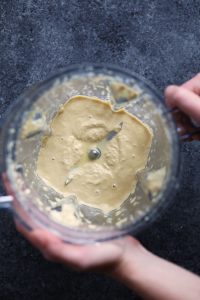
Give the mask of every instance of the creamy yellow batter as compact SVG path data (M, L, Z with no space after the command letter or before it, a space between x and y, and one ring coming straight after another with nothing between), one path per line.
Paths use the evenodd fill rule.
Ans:
M79 203L83 203L92 207L99 208L106 212L118 208L135 189L137 182L137 172L145 168L152 140L152 133L151 129L137 118L129 114L123 108L117 111L113 111L110 104L104 102L99 99L83 96L75 96L68 101L57 114L53 120L51 126L52 134L43 139L37 162L37 175L55 190L65 197L72 194L76 195ZM94 148L100 149L102 155L97 159L91 160L87 154ZM114 129L117 133L111 140L107 140L108 135Z

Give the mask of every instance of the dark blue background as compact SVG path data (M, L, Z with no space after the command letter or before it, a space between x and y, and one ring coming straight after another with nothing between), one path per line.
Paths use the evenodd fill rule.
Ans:
M51 0L47 1L39 0L0 0L0 115L2 116L8 107L24 89L48 76L57 69L72 63L89 62L108 62L128 68L146 77L162 92L165 86L171 83L181 83L200 71L200 1L196 0L150 0L91 0ZM6 211L0 211L0 299L7 299L35 299L84 300L93 299L97 300L108 299L139 299L126 288L111 280L100 275L75 273L62 266L46 262L41 256L38 251L34 249L15 231L11 216ZM200 150L199 143L193 143L182 145L183 167L182 172L181 187L170 209L156 222L147 230L140 234L139 238L150 250L195 272L200 274L200 264L199 260L200 246Z

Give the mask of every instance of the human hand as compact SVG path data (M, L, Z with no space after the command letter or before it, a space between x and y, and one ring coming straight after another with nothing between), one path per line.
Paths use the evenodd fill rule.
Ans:
M195 128L194 124L200 127L200 73L193 78L180 86L171 85L166 88L165 93L166 104L171 108L178 108L180 111L175 110L174 115L181 135L188 133L192 133L197 132L197 134L191 134L191 140L195 139L200 141L200 128Z
M16 223L17 230L39 250L47 260L54 262L61 263L67 266L72 268L77 271L88 271L92 270L102 272L108 274L112 276L119 269L124 265L124 259L129 248L132 247L133 253L137 251L138 248L142 247L140 243L135 239L130 237L126 237L119 240L89 245L78 245L68 244L64 242L58 237L46 230L42 229L35 229L31 231L27 231L17 220Z
M126 237L116 241L112 241L95 245L76 245L66 244L57 237L48 231L41 229L36 229L29 232L25 230L23 226L17 223L17 228L33 245L41 251L45 258L51 261L58 262L71 267L77 271L91 270L100 271L122 282L135 291L145 299L160 300L199 300L200 294L200 279L195 275L154 255L148 251L135 239L131 237Z

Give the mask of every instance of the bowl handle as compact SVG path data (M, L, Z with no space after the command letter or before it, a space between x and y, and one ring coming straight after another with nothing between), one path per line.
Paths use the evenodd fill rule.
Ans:
M8 195L9 196L0 196L0 209L3 208L11 208L13 200L13 197Z
M177 132L178 132L180 136L180 140L184 142L186 141L199 140L200 140L200 124L197 124L194 120L190 118L184 113L178 109L177 108L173 108L173 109L167 111L167 113L171 113L177 125Z

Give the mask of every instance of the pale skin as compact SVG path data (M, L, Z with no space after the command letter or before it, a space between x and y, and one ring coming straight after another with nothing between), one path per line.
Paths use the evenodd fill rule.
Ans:
M188 271L176 265L156 256L143 247L139 241L132 237L128 236L120 240L97 244L80 246L67 244L51 233L41 229L36 229L29 232L24 229L20 224L16 223L18 230L36 247L40 250L46 259L66 265L76 270L82 271L93 270L102 272L120 281L136 292L145 299L156 300L200 300L200 278ZM177 108L189 116L196 124L200 124L200 73L192 79L180 86L168 86L165 91L166 104L171 108ZM198 140L199 137L197 133L193 138ZM187 131L187 126L183 130Z

